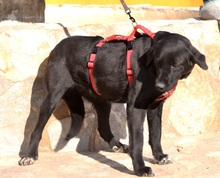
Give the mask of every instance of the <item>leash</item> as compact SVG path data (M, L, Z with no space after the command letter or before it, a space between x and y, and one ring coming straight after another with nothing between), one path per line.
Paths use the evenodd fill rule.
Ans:
M126 14L128 15L130 20L131 20L133 26L134 28L137 24L137 23L134 17L131 16L131 11L129 7L127 5L124 0L120 0L121 3L124 9Z

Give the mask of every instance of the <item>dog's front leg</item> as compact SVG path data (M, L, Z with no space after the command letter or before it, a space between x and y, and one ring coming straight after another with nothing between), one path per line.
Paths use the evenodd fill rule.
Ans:
M167 164L172 163L172 161L170 157L166 154L164 154L162 149L161 142L161 135L162 131L161 126L161 119L162 115L163 105L164 102L161 102L156 108L152 109L149 108L147 112L147 116L149 132L149 143L151 147L153 155L155 159L156 163L161 164Z
M100 100L102 99L94 101L93 100L93 104L96 110L98 117L98 130L100 134L101 137L109 144L111 148L114 152L127 153L129 152L129 146L121 143L116 139L112 133L110 126L109 120L111 108L111 103L105 100Z
M151 168L145 166L143 159L142 150L143 152L143 130L144 132L143 125L146 111L141 109L136 109L128 104L127 109L128 126L129 132L130 153L130 157L131 156L134 169L136 175L141 176L147 176L151 177L154 176L154 173L153 173Z

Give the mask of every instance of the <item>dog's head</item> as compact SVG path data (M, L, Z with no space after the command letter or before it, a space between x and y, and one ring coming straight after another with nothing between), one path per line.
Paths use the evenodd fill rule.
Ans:
M186 78L191 72L195 64L196 64L203 69L207 71L208 67L205 61L205 56L202 54L194 47L192 45L188 39L181 35L167 32L158 32L153 40L153 44L148 54L147 66L150 62L154 62L156 69L157 75L155 83L155 87L162 92L170 90L177 82L179 79Z

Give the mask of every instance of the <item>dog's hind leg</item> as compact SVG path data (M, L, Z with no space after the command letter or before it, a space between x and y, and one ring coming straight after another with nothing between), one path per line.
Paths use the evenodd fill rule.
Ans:
M72 120L71 127L69 131L69 132L66 137L66 141L68 141L72 138L76 136L79 132L83 124L85 113L84 105L83 100L81 96L76 90L72 89L70 89L64 94L63 98L65 101L70 111Z
M54 93L52 94L48 94L44 100L41 106L39 117L37 124L31 136L31 138L29 146L27 155L24 157L19 161L19 165L23 166L28 165L30 165L34 163L34 161L38 159L38 149L39 143L41 139L43 130L56 105L59 101L61 99L62 95L61 93Z
M170 157L166 154L164 154L162 149L161 142L161 120L163 105L163 103L161 103L157 108L153 109L148 109L147 114L148 125L149 131L149 143L151 147L153 155L157 164L167 164L172 163L172 161Z
M93 102L95 108L98 116L98 130L100 134L101 137L109 144L113 151L118 152L128 153L129 151L129 146L123 144L118 141L120 140L116 140L114 136L111 131L109 120L111 108L111 103L107 101L99 101L101 100Z
M31 136L31 137L28 150L26 155L18 162L20 166L30 165L34 163L34 161L38 159L38 149L39 143L41 139L43 130L54 109L61 99L66 91L73 86L73 82L69 73L65 68L64 64L66 63L57 64L52 61L52 62L48 64L47 69L46 76L45 80L47 85L47 94L41 105L37 124Z

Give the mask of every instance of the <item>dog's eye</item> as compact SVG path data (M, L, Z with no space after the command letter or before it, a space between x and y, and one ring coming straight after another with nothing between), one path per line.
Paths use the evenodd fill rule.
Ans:
M172 64L171 66L172 68L176 68L178 66L176 64Z

